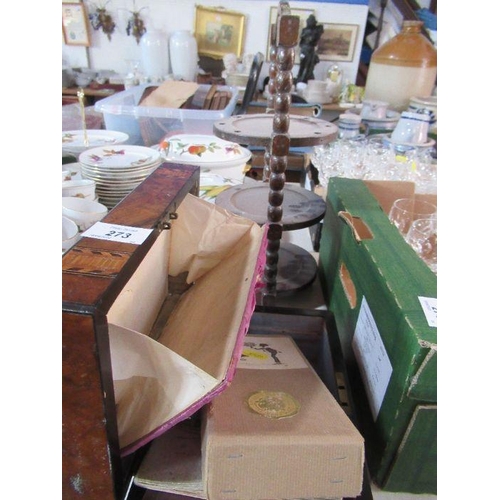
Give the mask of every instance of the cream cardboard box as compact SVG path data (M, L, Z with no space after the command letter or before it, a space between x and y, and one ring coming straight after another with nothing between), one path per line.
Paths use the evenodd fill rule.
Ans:
M230 386L203 408L201 438L189 422L175 427L153 442L135 478L136 484L145 488L213 500L237 500L315 498L329 499L358 496L362 489L365 441L290 337L283 335L247 335L236 374ZM173 450L177 450L177 457L172 457Z

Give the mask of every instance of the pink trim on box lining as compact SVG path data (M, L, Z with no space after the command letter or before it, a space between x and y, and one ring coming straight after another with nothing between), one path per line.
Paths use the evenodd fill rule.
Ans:
M144 436L140 439L124 447L120 452L121 456L125 457L164 433L175 425L191 416L208 402L224 390L233 379L237 364L241 356L243 349L243 340L249 328L250 323L256 304L256 297L255 290L263 286L262 275L266 260L267 238L268 227L266 223L264 227L264 232L256 263L251 286L237 336L232 358L227 371L225 379L217 386L203 397L188 408L171 419L164 424Z

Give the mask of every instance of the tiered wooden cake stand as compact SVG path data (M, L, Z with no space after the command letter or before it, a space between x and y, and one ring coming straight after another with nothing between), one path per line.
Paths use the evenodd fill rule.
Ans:
M280 244L282 232L310 227L320 221L324 217L326 206L322 197L304 188L286 184L285 174L290 147L309 147L332 142L337 136L337 127L330 122L316 118L289 114L293 81L294 48L298 42L299 17L290 15L290 9L287 2L280 2L276 24L272 34L269 74L269 97L268 106L275 112L267 114L237 115L215 123L213 130L217 137L241 144L265 148L265 170L263 183L233 186L221 193L216 199L216 204L234 213L250 219L260 224L269 224L264 281L263 302L279 293L296 291L310 284L315 278L317 267L316 261L305 249L290 243Z
M217 196L215 203L232 212L252 220L259 224L272 223L269 216L268 200L271 204L274 196L283 198L280 207L282 211L281 226L283 231L297 230L309 227L321 221L324 216L326 207L324 200L310 190L298 186L285 184L282 189L272 189L275 184L272 172L270 180L255 184L233 186ZM308 285L314 280L317 269L316 261L308 251L292 243L280 242L276 280L276 294L296 291ZM214 134L223 139L241 144L267 147L273 132L273 114L256 114L254 115L241 115L217 122L214 126ZM337 127L329 122L315 118L290 115L290 147L304 147L328 143L336 139Z

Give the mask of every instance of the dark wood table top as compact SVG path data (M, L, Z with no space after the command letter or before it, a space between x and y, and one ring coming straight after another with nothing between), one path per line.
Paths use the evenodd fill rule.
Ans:
M282 222L284 231L307 228L323 219L326 209L326 203L320 196L302 187L286 184L284 188ZM254 184L243 184L230 187L219 194L215 200L216 204L237 215L248 218L261 225L265 224L268 220L267 215L268 206L267 202L269 191L269 183L258 182Z
M274 114L249 114L247 115L235 115L229 118L215 122L213 127L214 135L226 140L252 146L268 146L273 130ZM306 147L329 143L336 139L338 127L330 122L317 118L307 116L295 115L290 115L290 121L288 133L290 134L290 147Z

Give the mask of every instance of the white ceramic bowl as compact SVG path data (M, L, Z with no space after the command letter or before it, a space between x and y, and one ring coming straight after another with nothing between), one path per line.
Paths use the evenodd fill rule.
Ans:
M209 135L200 135L180 134L166 138L159 144L158 148L163 158L169 162L194 165L204 169L228 169L234 167L239 167L243 168L250 159L252 155L251 151L241 145Z
M308 103L326 104L332 102L332 96L325 91L324 92L320 91L306 89L303 93L303 97L305 98Z
M74 197L83 198L87 199L94 200L96 196L96 183L94 180L86 179L79 180L71 180L62 182L62 197Z
M87 87L92 81L93 80L93 76L88 74L76 74L75 77L75 81L78 87Z
M400 113L390 109L388 109L386 113L386 117L382 119L372 119L362 118L362 122L367 126L370 133L374 133L371 131L387 131L389 132L395 129L400 117ZM361 110L357 108L346 109L346 113L360 114Z
M82 179L81 172L81 166L79 162L76 162L72 163L67 163L62 165L62 168L63 172L69 172L70 176L70 178L65 180L80 180Z
M62 197L62 215L67 217L76 223L80 231L84 231L90 227L96 222L100 221L108 212L108 208L99 202L83 198L71 197Z
M66 252L70 248L79 240L80 236L77 224L69 218L62 216L62 252Z
M437 120L437 96L430 96L422 97L416 96L410 98L409 107L408 109L411 111L415 111L415 110L424 108L430 111L434 114L434 119Z

